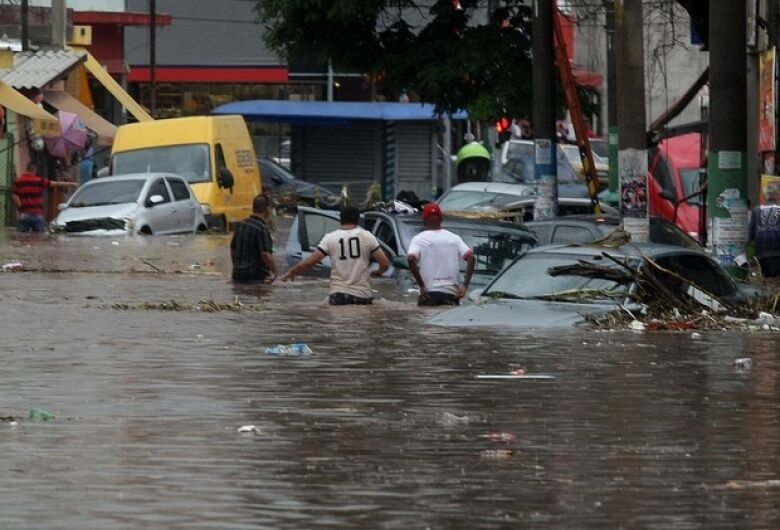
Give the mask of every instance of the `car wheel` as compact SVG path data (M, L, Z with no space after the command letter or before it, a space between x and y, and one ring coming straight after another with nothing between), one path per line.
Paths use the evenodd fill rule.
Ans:
M203 223L202 223L198 225L195 231L197 233L202 233L207 231L208 229L208 227Z
M139 234L144 235L153 235L153 233L151 229L148 225L144 225L139 231Z
M227 223L226 219L224 215L219 215L221 216L211 218L211 223L209 227L212 231L222 233L226 232L227 227Z

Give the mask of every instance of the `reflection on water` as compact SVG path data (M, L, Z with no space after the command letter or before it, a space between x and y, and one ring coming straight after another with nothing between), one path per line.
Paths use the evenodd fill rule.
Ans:
M0 257L22 260L32 272L0 274L3 340L0 417L24 416L35 406L57 413L54 423L0 422L0 499L0 527L9 528L490 528L777 528L780 517L777 335L707 333L698 341L683 333L517 332L428 328L423 319L434 310L417 309L414 296L396 292L390 280L376 284L381 301L370 307L327 307L327 280L300 278L292 284L235 288L230 282L226 236L121 239L71 238L23 240L0 234ZM254 312L117 311L106 308L115 303L233 301L262 305ZM516 366L557 376L554 381L476 379L477 374L504 374ZM305 341L315 352L298 358L266 355L265 346ZM752 357L753 370L738 370L730 365L736 357ZM239 426L256 425L259 433L239 434Z

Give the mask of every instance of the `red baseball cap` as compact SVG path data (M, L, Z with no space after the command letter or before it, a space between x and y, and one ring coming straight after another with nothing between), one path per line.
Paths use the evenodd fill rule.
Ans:
M428 203L424 205L422 212L422 218L427 219L432 216L436 216L443 219L443 214L438 204L434 203Z

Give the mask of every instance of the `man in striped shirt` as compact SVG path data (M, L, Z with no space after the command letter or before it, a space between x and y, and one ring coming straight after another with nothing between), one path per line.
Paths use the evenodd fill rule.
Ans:
M17 232L43 232L45 228L45 220L43 214L43 195L46 189L53 187L78 187L78 183L62 181L51 181L36 174L36 163L30 162L27 166L27 171L18 177L14 182L12 188L12 196L18 210L17 227Z
M230 247L233 267L232 276L233 281L239 283L273 283L277 274L277 270L273 255L273 242L265 223L270 215L270 202L268 197L264 195L258 195L253 202L253 212L250 217L239 223L235 227Z

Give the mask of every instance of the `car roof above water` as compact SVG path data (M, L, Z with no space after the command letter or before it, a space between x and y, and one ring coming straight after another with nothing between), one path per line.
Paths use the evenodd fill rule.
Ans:
M527 252L530 254L547 253L566 254L576 256L578 255L595 256L605 253L615 257L641 258L644 256L654 258L667 255L682 254L689 254L704 255L702 252L692 249L676 246L643 242L623 245L619 247L610 247L598 245L551 245L532 248Z

